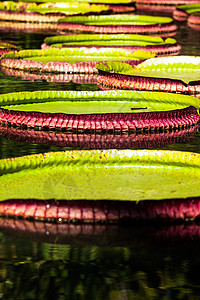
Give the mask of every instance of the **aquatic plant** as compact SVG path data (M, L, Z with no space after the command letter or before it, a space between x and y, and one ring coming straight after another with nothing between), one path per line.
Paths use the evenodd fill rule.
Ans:
M99 61L103 61L107 60L111 61L116 60L129 62L132 64L136 64L142 61L147 58L155 56L155 54L149 51L138 51L133 52L119 48L106 48L96 49L81 47L82 48L54 49L56 48L37 50L22 50L16 53L11 52L3 55L0 63L1 67L12 69L22 70L32 72L60 73L96 73L98 72L95 66Z
M182 5L177 6L173 13L173 17L178 21L186 21L188 18L188 22L190 16L197 12L200 12L200 4L198 0L198 3L194 4ZM195 23L197 22L192 22Z
M34 22L42 22L53 23L57 22L61 18L70 15L85 14L90 12L97 13L104 11L108 11L110 8L106 5L99 5L86 3L72 2L45 3L39 4L37 3L21 2L5 1L0 3L0 19L6 21Z
M88 1L82 0L77 1L71 0L57 0L56 3L71 3L73 4L82 3L102 4L110 5L108 4L119 5L128 5L134 7L135 5L135 0L86 0ZM29 3L33 2L38 3L55 3L55 0L37 0L35 1L29 0L24 2L29 2Z
M200 12L195 12L197 13L192 14L188 17L188 21L187 22L189 26L190 27L197 30L200 30Z
M0 56L1 56L5 53L12 51L14 51L18 50L18 47L16 45L6 42L0 41Z
M65 35L46 37L41 47L42 48L57 47L55 48L72 47L85 47L89 48L114 47L121 48L133 51L140 50L150 51L155 53L160 56L163 55L174 55L179 54L182 46L178 45L176 40L172 38L163 39L160 37L156 37L144 35L128 34L78 34L74 35Z
M99 221L116 222L126 220L143 219L193 219L199 216L199 169L200 155L195 153L158 150L90 150L92 151L84 150L80 151L53 152L2 160L0 162L0 200L5 202L1 202L0 211L2 215L11 215L36 218L62 221L67 222L77 220L84 222L95 222ZM159 181L161 185L155 184Z
M14 125L26 127L52 129L79 132L104 132L149 131L162 130L171 128L184 128L199 122L199 116L198 112L199 106L199 99L195 97L162 93L155 93L131 91L109 91L81 92L59 91L38 91L34 92L23 92L6 94L0 95L0 103L1 107L0 116L0 123L14 126Z
M88 16L75 16L63 18L58 21L58 29L64 31L70 31L90 32L99 33L125 33L144 34L164 36L172 36L176 34L177 27L174 23L173 19L168 17L153 16L137 15L118 14L114 15L104 15L94 16L95 15Z
M144 90L161 91L192 94L200 94L200 79L199 75L200 65L200 57L196 56L173 56L171 57L161 57L149 59L136 66L132 66L126 63L106 62L97 64L96 67L101 73L97 76L98 85L103 89L125 89Z
M198 4L192 4L177 6L175 11L173 13L173 17L178 21L187 21L188 26L189 26L197 30L200 30L200 3L196 3Z
M136 0L136 8L139 10L154 11L158 11L171 12L175 10L177 5L183 5L194 4L199 3L199 0Z

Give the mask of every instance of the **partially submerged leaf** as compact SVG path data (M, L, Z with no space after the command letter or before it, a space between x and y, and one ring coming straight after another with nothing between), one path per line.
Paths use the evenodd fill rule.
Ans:
M167 17L153 16L142 15L124 14L115 14L111 15L102 15L76 16L60 18L58 21L58 29L63 31L67 30L68 31L84 32L107 33L125 33L144 34L164 36L171 36L176 34L177 27L172 18Z

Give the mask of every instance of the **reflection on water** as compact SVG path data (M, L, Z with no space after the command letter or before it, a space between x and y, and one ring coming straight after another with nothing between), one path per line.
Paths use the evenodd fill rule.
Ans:
M184 225L161 227L150 226L146 227L122 228L102 225L94 227L87 225L81 226L55 224L50 226L43 224L33 224L26 226L22 221L10 222L7 219L0 235L1 243L0 253L1 261L1 279L0 288L4 299L109 299L199 299L194 296L199 294L199 280L198 271L200 266L199 255L200 246L199 241L199 225ZM59 226L66 227L59 230Z
M104 134L86 133L70 133L58 131L46 131L30 129L15 128L3 126L0 126L0 154L1 158L20 156L50 151L57 151L61 150L63 151L71 149L80 149L78 150L87 149L87 150L94 149L146 149L144 148L153 149L160 149L178 147L179 143L182 148L185 147L184 151L188 151L188 146L192 147L196 141L195 149L197 150L199 139L196 133L200 125L196 125L182 130L165 131L161 132L143 133Z
M200 245L200 226L196 224L187 224L168 226L149 225L128 227L123 227L99 225L48 224L37 222L7 219L0 218L0 299L70 299L78 300L107 299L111 300L142 299L199 299L200 287L199 277L200 261L199 257ZM19 77L7 76L0 72L0 93L41 90L99 90L95 84L78 84L72 81L55 83L42 80L29 81ZM0 135L0 158L12 157L44 152L63 150L80 147L80 139L76 141L76 146L71 143L61 147L57 144L51 145L36 141L27 143ZM177 23L179 29L175 37L182 48L181 54L192 55L199 55L200 51L199 31L187 27L185 23ZM15 43L20 49L39 48L48 34L6 32L2 30L1 35L2 40ZM150 146L153 148L190 151L200 153L200 137L198 132L184 140L175 141L165 144ZM93 138L93 141L106 145L105 140Z
M34 81L24 80L19 77L6 76L1 71L0 74L0 92L1 94L13 92L27 91L44 90L72 90L76 91L86 90L93 91L98 90L98 87L94 84L76 84L75 82L71 81L67 81L67 84L65 81L61 82L49 82L44 80Z

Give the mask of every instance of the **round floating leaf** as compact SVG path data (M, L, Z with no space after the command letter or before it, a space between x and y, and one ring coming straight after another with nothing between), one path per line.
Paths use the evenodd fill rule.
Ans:
M181 5L176 6L176 10L178 10L186 12L187 14L191 14L196 12L200 12L200 3L195 3L197 4L193 4Z
M50 3L44 4L40 4L36 6L35 5L31 6L29 5L26 11L30 11L35 12L42 14L53 13L62 13L66 15L70 15L81 14L92 12L98 12L110 10L108 5L98 5L86 3L82 3L74 2L76 3L68 2L70 3L65 2L63 3L59 2L61 3L53 3L55 4Z
M81 151L57 152L27 156L19 158L0 160L0 200L15 199L39 199L46 200L51 199L62 200L128 200L133 201L183 198L199 196L200 170L200 154L171 151L135 150L110 150L96 151L98 150L86 151ZM70 190L70 199L68 197Z
M108 5L92 4L85 2L80 3L78 2L65 2L65 1L53 3L52 2L48 3L37 4L37 2L29 3L29 1L25 2L23 2L5 1L0 3L0 9L10 11L11 14L13 11L24 12L34 12L42 14L53 13L62 13L66 15L78 14L82 14L90 12L98 12L110 10Z
M89 48L87 49L83 47L81 48L67 48L60 49L52 48L40 50L23 50L16 53L11 52L7 55L3 55L1 62L1 67L6 67L12 69L19 69L33 71L65 73L97 73L97 69L95 67L96 62L107 60L110 61L116 60L123 61L131 61L134 63L139 59L144 59L156 56L152 51L146 51L138 50L134 52L129 51L121 48L103 48L99 49Z
M89 25L146 25L163 24L170 23L174 20L173 19L168 17L152 16L142 15L132 15L118 14L114 15L85 16L76 16L63 18L58 21L58 22L62 22L75 23Z
M78 2L77 2L73 0L66 0L68 1L62 0L56 0L56 3L61 3L59 2L66 3L80 3L84 2L91 3L96 3L115 4L128 4L135 3L135 0L91 0L85 1L87 0L78 0ZM37 3L53 3L51 2L55 3L55 0L27 0L29 1L25 0L20 2Z
M200 106L200 99L190 96L182 95L178 95L170 93L152 92L128 91L97 91L93 92L85 91L78 92L70 91L37 91L33 92L24 92L4 94L0 95L0 106L6 109L20 111L36 111L46 113L55 113L80 114L107 113L134 113L143 112L166 111L181 109L191 106L196 107L198 110Z
M104 58L108 58L108 60L118 59L121 60L130 60L154 57L156 55L148 51L137 51L133 52L121 49L116 49L112 48L108 49L107 48L99 49L95 49L75 48L69 48L67 49L54 49L32 50L22 50L16 53L12 52L7 53L2 56L2 59L8 59L30 60L43 62L52 61L64 61L69 62L84 61L85 59L94 61L95 59L100 60Z
M5 49L10 50L15 50L13 49L17 50L18 49L16 45L9 43L1 41L0 42L0 51Z
M181 81L187 84L194 82L198 82L200 79L200 57L196 56L175 56L171 57L163 57L151 58L136 66L132 66L126 63L119 62L119 63L114 62L101 63L96 65L97 69L108 72L134 76L145 77L169 79L173 79Z
M144 35L128 34L78 34L74 35L65 35L49 37L45 38L45 43L53 47L60 47L63 45L67 46L68 45L82 45L86 46L91 45L110 45L108 46L117 45L136 45L140 46L155 45L155 46L162 45L172 45L176 44L176 40L172 38L168 38L164 40L163 38Z

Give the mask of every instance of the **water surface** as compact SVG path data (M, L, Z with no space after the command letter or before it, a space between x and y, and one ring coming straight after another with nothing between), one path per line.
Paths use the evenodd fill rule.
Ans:
M90 225L56 224L7 219L0 218L0 299L70 299L74 300L101 299L117 300L132 299L199 299L200 291L199 271L200 267L199 251L200 247L199 232L200 228L198 224L189 224L165 226L161 225L133 225L126 227L114 225ZM44 80L30 82L19 77L7 76L0 72L0 93L41 90L99 90L95 84L78 84L74 82L60 83L48 82ZM14 157L43 152L84 148L81 142L62 147L55 144L33 143L14 140L4 135L0 137L0 158ZM187 27L185 23L178 23L178 31L175 37L182 48L181 55L199 55L200 51L199 31ZM167 139L165 144L151 144L150 149L165 149L196 152L200 153L200 137L197 129L192 133L174 143L172 139ZM47 34L4 32L0 32L1 39L15 43L20 49L39 48ZM137 144L134 148L146 148Z

